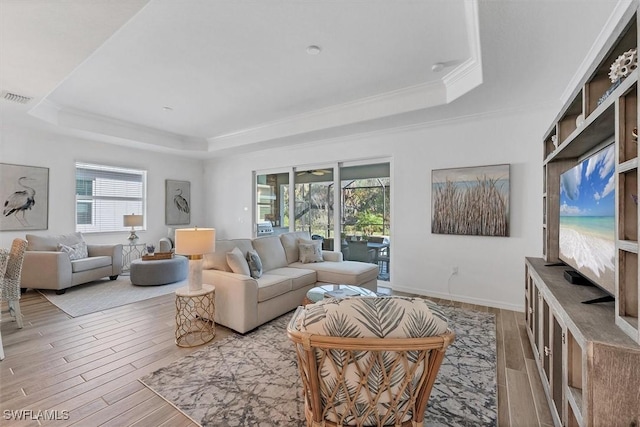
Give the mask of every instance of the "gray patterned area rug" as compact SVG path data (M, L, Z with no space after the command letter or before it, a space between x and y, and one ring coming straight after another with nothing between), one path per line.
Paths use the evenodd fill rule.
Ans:
M207 427L244 426L305 426L301 384L294 349L286 334L286 325L294 313L289 313L274 320L245 335L234 335L214 343L144 377L140 381L200 425ZM497 422L497 401L495 315L487 313L442 306L456 335L456 340L448 349L429 400L425 420L426 426L495 426Z

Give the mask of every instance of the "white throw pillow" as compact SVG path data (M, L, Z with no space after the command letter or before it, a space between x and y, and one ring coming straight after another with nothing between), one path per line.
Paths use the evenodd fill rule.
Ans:
M86 243L83 241L70 246L62 244L57 245L60 252L64 252L68 254L71 261L72 260L82 259L88 257L88 249Z
M241 274L245 275L250 276L251 274L247 261L244 257L242 252L237 246L230 252L226 252L226 260L233 273Z
M318 240L306 241L301 239L299 243L299 252L300 262L305 263L310 263L323 262L322 249L322 241Z

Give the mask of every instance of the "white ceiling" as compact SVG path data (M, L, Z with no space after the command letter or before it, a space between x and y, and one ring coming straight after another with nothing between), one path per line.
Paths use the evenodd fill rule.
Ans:
M217 155L289 144L458 115L515 107L523 104L549 101L549 92L557 99L616 5L616 0L479 0L197 0L0 0L0 90L35 98L25 107L0 101L2 115L27 113L57 126L59 130L108 142L200 156ZM309 44L322 47L319 55L306 54ZM431 68L435 62L445 63L444 71L434 72Z

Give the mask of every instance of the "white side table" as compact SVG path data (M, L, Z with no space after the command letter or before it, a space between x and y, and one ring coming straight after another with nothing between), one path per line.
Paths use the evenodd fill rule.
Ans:
M142 257L146 252L146 243L140 243L138 244L123 244L123 263L122 272L128 272L130 269L131 261L142 258Z
M215 323L214 319L215 311L215 286L211 285L203 284L201 290L195 291L190 291L188 286L179 288L175 291L176 297L176 344L181 347L192 347L204 344L211 341L215 335Z

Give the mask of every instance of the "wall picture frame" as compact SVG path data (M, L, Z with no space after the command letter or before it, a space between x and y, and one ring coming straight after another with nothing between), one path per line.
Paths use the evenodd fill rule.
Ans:
M166 225L186 225L190 224L191 199L190 194L190 181L168 180L165 180L165 221Z
M432 234L448 234L509 237L510 164L495 165L432 170Z
M2 215L0 219L0 231L48 230L48 213L49 207L48 203L49 191L49 168L33 166L0 163L0 194L2 206Z

